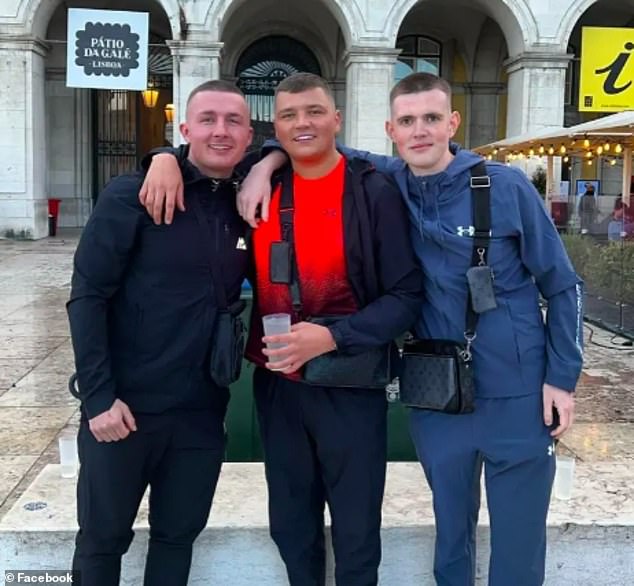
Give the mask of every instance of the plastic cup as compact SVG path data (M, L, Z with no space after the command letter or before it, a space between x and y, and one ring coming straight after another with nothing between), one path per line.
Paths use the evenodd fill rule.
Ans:
M75 435L65 434L60 436L58 441L60 458L61 472L61 478L72 478L76 476L78 465L77 440Z
M556 472L554 482L554 497L560 500L568 500L571 498L574 481L575 463L575 458L571 456L564 456L558 455L556 461Z
M290 314L286 313L277 313L275 314L269 314L262 317L264 333L267 336L290 333L291 321ZM286 344L280 344L278 343L274 344L270 343L266 345L268 349L277 349L286 347ZM270 369L273 370L284 370L282 369Z
M264 333L267 336L289 333L291 324L290 319L290 314L284 313L279 313L275 314L264 315L262 319L263 323ZM267 344L267 348L274 349L285 347L285 344Z

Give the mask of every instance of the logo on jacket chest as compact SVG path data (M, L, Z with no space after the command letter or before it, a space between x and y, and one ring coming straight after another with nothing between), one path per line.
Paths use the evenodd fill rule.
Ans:
M457 235L462 237L465 236L473 237L475 234L475 227L471 225L469 226L458 226L456 230Z

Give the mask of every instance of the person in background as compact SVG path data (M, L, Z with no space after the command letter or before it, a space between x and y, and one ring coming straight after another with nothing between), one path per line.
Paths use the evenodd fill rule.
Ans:
M596 220L597 212L597 204L595 194L595 189L593 184L587 182L585 185L585 192L581 197L579 203L580 225L582 234L588 234L591 230Z

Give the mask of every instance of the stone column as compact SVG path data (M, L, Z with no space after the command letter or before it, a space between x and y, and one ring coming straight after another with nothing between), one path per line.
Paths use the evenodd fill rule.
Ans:
M0 36L0 236L34 239L48 235L46 179L46 133L45 114L44 65L48 47L41 39L30 37Z
M468 125L468 132L466 144L474 147L492 142L498 139L498 113L500 96L506 89L504 84L488 82L472 82L463 84L470 97L470 106L468 115L462 124Z
M220 78L220 56L223 45L221 42L212 42L200 40L186 41L172 41L168 40L167 43L172 54L174 63L173 86L173 100L175 108L174 119L174 145L181 144L183 140L178 127L180 122L184 120L187 98L192 89L206 81Z
M525 53L508 59L505 63L509 75L508 92L507 136L511 137L549 126L563 126L564 117L565 76L568 65L573 56L563 53L539 53Z
M344 141L348 146L372 151L381 154L392 154L392 145L385 133L385 122L389 117L389 92L394 82L394 65L400 51L392 48L354 46L345 55L345 65L347 70L345 132Z
M58 227L80 227L85 225L91 212L92 204L93 179L92 168L93 131L91 123L91 90L86 88L70 88L66 86L66 70L62 68L50 68L50 56L47 60L45 96L46 103L47 147L47 196L62 199Z

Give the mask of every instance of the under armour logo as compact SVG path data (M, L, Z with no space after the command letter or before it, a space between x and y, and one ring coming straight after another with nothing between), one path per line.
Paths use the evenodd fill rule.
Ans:
M247 247L245 239L243 237L239 237L237 241L236 248L236 249L241 250L247 250Z
M548 456L553 456L555 450L553 445L552 444L548 446L547 450Z
M458 226L457 229L457 234L462 237L463 236L467 235L471 237L475 236L475 227L473 226L464 227L462 226Z

